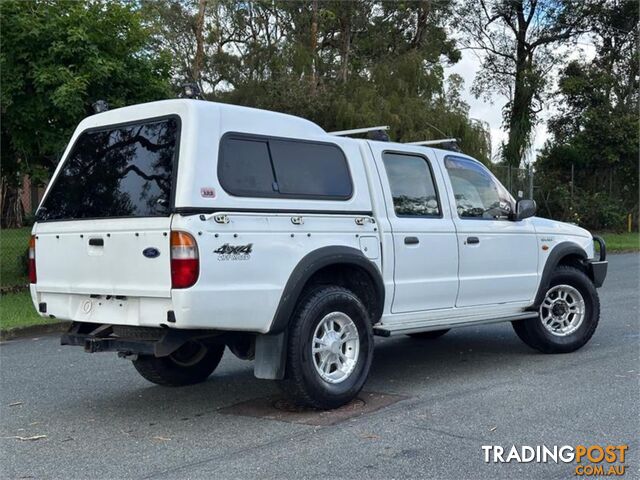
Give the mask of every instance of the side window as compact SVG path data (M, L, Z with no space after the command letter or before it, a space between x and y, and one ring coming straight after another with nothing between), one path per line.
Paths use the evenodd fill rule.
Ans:
M351 179L344 156L339 148L333 145L291 141L270 140L269 144L280 194L286 195L343 198L348 199L352 193Z
M426 159L420 156L386 152L382 155L393 198L394 209L397 216L415 216L438 217L442 214L430 165Z
M275 191L275 180L271 164L267 142L233 138L225 138L222 145L219 161L219 175L222 186L231 194L240 196L249 195L273 195Z
M508 192L489 172L486 168L476 162L466 159L454 157L446 157L445 165L450 178L456 203L459 218L484 219L507 219L512 212L515 202Z
M348 200L351 196L354 189L344 153L336 145L302 141L230 135L223 138L221 144L218 171L220 183L227 192L235 196L327 199Z

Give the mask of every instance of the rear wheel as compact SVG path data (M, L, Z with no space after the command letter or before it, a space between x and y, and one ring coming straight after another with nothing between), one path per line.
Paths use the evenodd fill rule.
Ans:
M373 333L370 319L365 307L354 293L342 287L329 286L315 289L304 297L297 308L290 326L287 350L287 362L285 379L279 383L284 391L297 403L321 409L336 408L347 403L357 396L367 378L373 355Z
M216 344L206 344L199 342L189 341L167 357L157 357L150 355L140 355L133 362L134 367L144 378L153 383L165 386L181 386L195 384L205 381L217 367L223 355L225 346Z
M539 316L535 318L513 322L513 328L521 340L531 347L545 353L567 353L577 350L587 343L594 333L599 320L600 310L598 294L592 282L581 270L568 266L559 266L554 273L539 309Z
M444 329L442 330L438 330L423 332L414 333L408 334L409 337L419 339L436 339L442 336L447 333L451 329Z

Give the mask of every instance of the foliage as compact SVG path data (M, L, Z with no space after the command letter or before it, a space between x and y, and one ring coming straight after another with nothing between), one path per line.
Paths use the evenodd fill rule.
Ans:
M516 167L520 165L531 145L531 133L537 121L537 115L541 110L548 83L547 78L562 58L562 51L557 48L561 42L565 47L579 34L585 31L587 20L597 0L463 0L457 13L465 47L477 51L482 58L482 67L475 80L473 90L476 96L488 98L495 93L508 98L504 111L504 123L509 139L502 146L502 158L507 164Z
M0 286L26 285L28 281L26 259L24 258L27 251L31 228L17 228L15 229L2 229L0 232Z
M462 80L458 75L444 79L444 66L457 61L461 55L446 30L452 7L451 0L386 2L367 0L344 2L335 0L238 2L225 0L207 2L204 11L202 71L194 67L198 41L196 31L200 2L171 0L144 1L142 10L145 20L154 33L154 47L159 51L170 51L173 59L174 83L199 82L208 99L281 111L309 118L329 130L384 124L392 125L391 138L402 142L447 137L459 137L464 151L485 161L491 156L487 125L468 119L468 107L461 98Z
M20 212L15 210L17 190L24 174L30 174L35 181L41 181L49 175L78 122L92 112L91 104L100 99L106 100L112 107L165 98L169 95L169 58L161 52L151 52L149 42L150 34L142 25L139 13L128 3L61 0L53 2L42 0L27 2L15 0L0 1L2 51L0 55L2 119L2 186L3 194L2 217L4 226L21 223Z
M559 82L558 114L549 121L550 138L536 162L536 171L541 187L539 194L549 213L562 218L571 218L593 228L620 229L624 227L628 212L638 216L638 188L639 128L638 109L640 105L638 51L639 30L638 23L638 3L629 1L607 3L599 8L590 19L590 27L596 36L596 56L590 63L580 60L571 62L563 69ZM572 166L574 187L571 195Z
M460 60L460 46L478 51L483 63L472 90L479 96L503 95L509 100L503 113L509 136L501 151L505 165L520 167L529 147L531 132L551 88L547 78L561 66L558 113L549 123L551 139L535 164L540 209L548 215L603 228L618 228L628 212L638 213L638 4L631 0L355 0L259 0L244 2L230 0L46 1L0 1L2 48L0 55L2 116L2 175L0 182L3 226L22 223L17 192L25 172L37 181L48 177L78 120L92 113L91 103L104 98L113 107L173 96L185 82L198 83L207 99L281 111L309 118L328 130L388 124L392 140L413 141L447 137L460 138L462 150L489 164L490 155L489 129L485 123L469 119L469 108L462 98L463 82L458 75L445 76L445 67ZM597 52L595 60L565 63L564 55L577 37L587 31L594 35ZM522 190L523 175L514 179Z

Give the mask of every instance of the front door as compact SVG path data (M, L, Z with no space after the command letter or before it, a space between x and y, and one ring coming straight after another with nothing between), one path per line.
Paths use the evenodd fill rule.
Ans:
M424 148L424 152L416 153L416 149L394 146L394 150L385 150L383 145L371 144L381 175L386 175L388 182L382 181L388 215L392 229L395 262L394 275L395 290L391 309L392 313L404 313L454 307L458 287L458 258L455 230L444 192L438 185L443 185L442 173L428 156L432 150Z
M528 219L517 221L510 219L515 207L515 200L493 175L480 162L459 156L443 154L450 187L450 203L455 206L454 222L456 226L459 257L459 288L456 307L465 307L516 302L527 302L533 299L538 281L537 265L538 259L536 234L532 222Z

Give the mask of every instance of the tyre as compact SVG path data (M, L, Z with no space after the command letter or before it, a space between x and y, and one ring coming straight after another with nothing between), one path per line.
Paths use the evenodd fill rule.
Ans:
M576 268L568 266L559 266L553 274L543 300L539 308L539 316L536 318L513 322L513 328L520 339L527 345L544 353L567 353L577 350L587 343L593 335L599 322L600 310L599 297L593 284L584 272Z
M163 357L157 357L150 355L139 355L133 364L137 371L147 380L158 385L169 386L184 386L203 382L208 378L218 365L223 355L225 346L216 344L206 344L191 341L185 344L169 356Z
M320 409L331 409L346 404L357 396L366 381L372 360L374 347L371 320L365 307L354 293L344 288L335 286L324 286L313 290L305 295L297 307L289 327L285 379L280 382L281 388L298 404Z
M447 333L451 329L444 329L442 330L438 330L408 334L409 337L417 339L436 339L442 336Z

